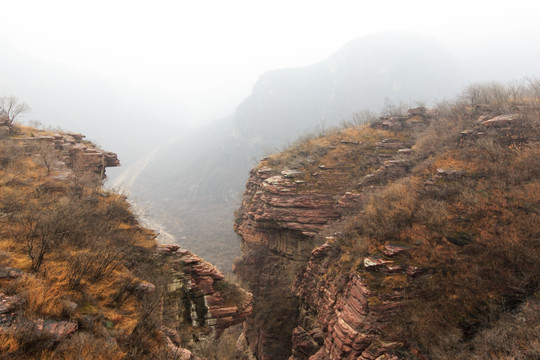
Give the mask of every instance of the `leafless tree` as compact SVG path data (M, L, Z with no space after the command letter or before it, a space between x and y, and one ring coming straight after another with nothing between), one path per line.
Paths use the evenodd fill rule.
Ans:
M31 110L30 106L24 101L20 101L17 97L13 96L0 97L0 116L6 117L8 121L8 125L12 125L17 118L23 115Z
M50 175L51 168L58 158L58 156L55 152L53 145L49 143L41 142L38 147L36 151L40 161L47 169L47 175Z

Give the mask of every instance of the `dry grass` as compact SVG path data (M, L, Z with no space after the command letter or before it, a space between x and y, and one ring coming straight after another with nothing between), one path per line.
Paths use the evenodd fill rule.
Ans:
M373 156L391 156L393 152L375 148L375 144L385 139L402 142L414 141L413 153L409 158L412 170L376 183L374 189L362 188L364 195L372 191L360 213L352 216L345 222L335 224L326 230L329 234L340 233L340 238L333 242L340 247L340 257L320 279L324 281L352 271L363 271L360 262L367 253L377 253L382 245L389 241L408 244L412 248L407 261L430 271L410 282L402 276L376 276L364 271L362 275L378 294L391 293L396 289L408 289L402 315L384 332L389 336L403 336L414 346L433 359L479 359L514 358L532 359L538 357L538 319L529 312L529 324L518 330L509 323L518 319L509 312L538 292L540 281L540 161L540 88L537 80L522 84L475 86L465 90L462 97L456 101L439 104L437 116L424 131L413 133L407 130L395 133L366 127L345 129L295 145L284 153L272 157L262 164L279 170L296 166L310 174L317 171L321 163L333 169L331 182L307 175L308 184L304 189L338 194L355 189L358 179L378 169L382 162L373 161ZM478 117L520 113L520 121L490 129L478 123ZM464 138L463 130L481 133L476 137ZM461 172L454 176L439 173L438 169ZM339 140L359 141L361 145L345 144ZM376 302L381 300L375 296L369 301Z
M139 226L124 196L111 193L105 193L98 188L81 187L75 192L70 181L53 181L46 166L31 156L31 149L22 141L16 141L12 138L0 144L2 152L0 164L0 266L10 266L26 271L27 275L17 280L2 279L0 285L4 293L21 296L24 300L19 315L31 320L37 318L79 322L79 332L55 348L32 338L32 334L0 334L0 359L7 353L11 358L70 359L101 359L154 358L145 349L153 349L159 354L164 339L157 330L160 307L153 307L150 312L143 304L149 304L148 295L131 293L126 286L137 279L144 279L157 285L156 295L163 296L164 279L160 263L156 262L154 250L156 245L155 233ZM47 134L22 127L18 131L17 137ZM137 338L133 336L136 329L142 329L147 336ZM35 262L42 248L43 254L38 267ZM80 267L75 267L78 258Z
M19 348L19 344L17 338L12 335L8 334L0 334L0 354L8 354L16 352Z
M43 279L39 279L34 276L29 276L18 285L23 289L24 289L22 293L25 297L25 311L28 316L42 316L48 318L59 318L62 316L63 310L62 300L63 294L62 288L56 285L46 284Z

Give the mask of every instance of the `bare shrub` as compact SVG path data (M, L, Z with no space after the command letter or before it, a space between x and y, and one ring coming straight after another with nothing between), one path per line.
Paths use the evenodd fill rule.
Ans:
M124 253L128 249L118 246L108 241L95 236L93 246L84 250L75 253L71 258L68 266L69 272L68 279L70 288L77 289L86 283L95 283L109 276L121 263Z
M23 231L13 233L14 237L25 244L27 250L27 254L32 261L31 270L34 272L38 272L46 256L56 247L60 246L70 230L67 214L62 207L42 208L30 207L29 203L29 208L25 213L21 215L20 222Z
M416 203L416 195L412 190L408 181L400 181L388 186L379 193L374 194L365 208L365 213L361 220L364 228L370 234L380 239L386 239L397 238L402 230L411 225L415 215Z
M59 346L52 352L51 357L55 359L62 360L119 360L124 358L125 354L119 348L115 341L111 339L97 338L91 334L83 331L79 331L68 339L61 342Z
M531 299L522 306L518 311L504 315L492 326L482 331L476 336L472 342L472 351L463 350L455 357L458 359L469 359L473 360L488 359L492 360L505 358L512 359L532 360L540 358L540 322L540 302L536 299Z
M396 104L391 99L387 98L385 98L384 105L380 113L384 116L406 116L408 115L408 111L411 107L409 103L405 102L402 101Z
M364 110L353 113L351 119L343 122L342 126L345 127L361 126L364 125L371 123L377 120L378 118L375 113L369 110Z
M419 204L417 208L415 216L419 222L428 226L433 232L438 233L445 233L445 229L447 225L449 214L446 203L444 201L428 198L422 200Z

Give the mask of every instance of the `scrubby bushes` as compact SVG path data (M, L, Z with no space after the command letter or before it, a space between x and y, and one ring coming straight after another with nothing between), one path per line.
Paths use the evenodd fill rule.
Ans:
M411 226L414 219L416 207L416 195L411 186L407 181L402 182L397 182L390 185L385 188L379 193L373 194L373 197L367 205L365 209L365 217L361 219L364 229L372 236L381 239L396 240L404 228Z
M538 291L540 249L538 224L540 220L537 209L540 202L538 169L540 109L537 105L538 95L529 83L508 86L496 84L476 85L466 89L461 99L440 109L440 119L433 121L429 129L418 135L416 148L423 163L415 171L416 181L407 180L393 184L376 194L366 208L367 229L379 242L398 238L414 245L413 255L416 265L430 269L434 273L420 277L413 282L403 313L389 331L395 336L396 329L401 329L411 343L435 359L451 359L460 351L461 358L468 358L463 346L489 342L483 334L494 334L501 330L488 330L495 320ZM519 118L511 123L491 128L478 123L478 117L487 113L487 119L507 113L519 113ZM531 330L520 335L527 344L519 348L506 347L510 358L522 353L525 358L534 358L532 345ZM488 351L483 344L486 353L479 358L497 358L503 353L495 348ZM467 138L461 131L475 129L480 135ZM459 174L454 177L447 175L455 170Z
M69 177L63 180L53 178L51 168L38 156L33 155L40 149L12 139L0 142L1 157L0 168L0 270L16 268L27 273L19 278L0 278L0 293L19 298L17 310L7 317L0 327L0 358L83 359L155 358L161 353L166 358L164 343L165 336L159 329L162 314L168 311L162 307L166 286L165 267L155 255L155 234L139 227L124 196L101 191L99 182L73 184ZM45 332L36 331L38 319L77 322L78 330L71 338L58 342ZM136 286L144 280L152 282L154 287L137 290ZM8 326L13 319L17 328Z
M511 85L491 84L470 86L457 101L441 103L432 113L436 114L425 130L412 135L415 142L412 154L408 158L410 169L399 174L400 179L376 182L373 187L363 186L364 195L369 194L360 213L347 219L347 226L337 223L328 229L327 233L337 232L348 241L336 241L341 250L341 261L331 270L344 272L364 269L358 261L366 255L366 250L377 255L382 244L389 242L406 243L411 249L406 261L426 271L410 281L400 315L381 333L391 339L406 339L409 345L433 359L515 358L532 359L538 356L536 317L524 311L540 290L540 214L538 210L540 201L540 84L535 80ZM511 312L520 307L528 326L512 333L505 326L515 327L516 315ZM481 123L500 115L514 115L508 121L493 125ZM387 285L370 283L375 291L381 291Z

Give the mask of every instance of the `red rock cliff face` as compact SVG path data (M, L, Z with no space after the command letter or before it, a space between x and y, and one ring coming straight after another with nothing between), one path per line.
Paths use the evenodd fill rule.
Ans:
M363 360L386 359L399 359L390 353L405 346L401 339L384 338L379 335L390 323L400 309L405 290L412 278L423 271L405 263L403 257L410 249L406 247L387 244L383 247L380 256L368 256L363 259L362 267L353 271L337 272L335 276L325 276L335 264L339 263L340 250L331 237L330 241L312 251L312 255L305 272L292 289L300 299L305 310L299 316L299 326L293 330L293 347L291 359L309 359L313 360L332 359L354 359ZM369 280L371 276L395 282L391 291L384 293L372 287Z
M358 275L343 273L335 278L323 278L329 267L339 259L339 249L324 241L320 234L348 214L357 213L363 205L367 194L378 189L381 184L406 174L410 166L410 138L402 134L402 130L426 126L426 115L422 112L402 119L385 118L374 129L344 130L323 140L314 139L308 144L309 150L298 149L299 155L303 157L298 165L290 167L291 159L282 160L273 156L264 160L251 173L234 229L242 238L243 256L236 261L234 271L249 286L255 297L254 315L247 323L245 336L257 359L306 359L311 356L315 359L374 359L388 349L398 346L397 342L383 342L371 334L383 325L398 303L401 293L397 292L368 308L368 300L371 296L369 286ZM388 271L399 271L406 277L404 267ZM379 271L378 263L374 268Z
M291 345L291 335L297 313L294 297L290 290L296 274L306 263L309 255L316 242L315 235L321 231L330 223L340 217L342 213L354 206L359 198L351 195L316 192L306 188L305 183L286 172L281 173L266 166L258 170L252 171L244 199L242 220L234 227L243 239L244 256L235 263L235 271L250 287L258 301L255 306L255 317L248 326L247 338L253 351L259 359L277 359L289 354ZM339 201L344 197L350 198L350 202Z
M519 223L515 208L508 207L507 199L527 204L532 193L522 194L523 186L538 186L527 160L522 160L523 168L516 159L527 159L537 148L538 114L529 110L508 114L457 104L447 119L423 108L409 110L409 116L385 117L367 127L347 129L307 141L282 153L265 159L251 172L241 208L237 214L235 230L242 238L243 257L236 261L234 270L253 292L255 307L243 333L257 359L321 360L353 359L366 360L426 359L431 348L438 352L446 339L439 339L438 348L431 345L441 329L453 329L456 341L446 351L450 354L471 339L477 329L490 321L484 310L504 312L507 305L515 304L534 293L520 284L517 289L506 285L510 281L525 285L521 263L514 273L512 258L493 266L494 254L508 246L501 235L512 224L496 222L502 212L515 223L521 239L536 238L527 222ZM523 246L523 257L536 250L534 246L516 239L511 246ZM506 266L495 279L485 279L483 274L497 271ZM474 188L484 192L470 201ZM458 277L447 281L449 272ZM442 137L437 131L449 131ZM521 216L530 217L527 209ZM501 193L506 200L497 200ZM441 318L432 317L440 311Z
M181 249L176 245L162 245L159 249L161 254L168 262L171 272L171 280L168 285L169 299L175 304L177 320L181 323L191 322L193 327L207 327L219 336L223 330L233 325L242 323L252 313L252 295L234 284L228 284L224 282L224 275L216 268L188 250Z

